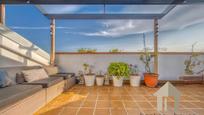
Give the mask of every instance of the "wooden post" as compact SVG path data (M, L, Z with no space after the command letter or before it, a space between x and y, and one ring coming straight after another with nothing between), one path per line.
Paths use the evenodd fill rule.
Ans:
M0 24L6 25L5 24L5 5L4 4L0 4Z
M55 64L55 19L52 18L51 20L50 27L50 31L51 43L50 56L50 64L53 65Z
M154 73L158 74L158 20L156 17L154 20Z

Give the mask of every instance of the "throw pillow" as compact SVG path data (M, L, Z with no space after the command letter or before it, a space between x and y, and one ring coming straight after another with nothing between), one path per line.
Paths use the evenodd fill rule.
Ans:
M1 88L6 87L11 85L12 83L11 79L9 78L7 72L4 70L0 70L0 86Z

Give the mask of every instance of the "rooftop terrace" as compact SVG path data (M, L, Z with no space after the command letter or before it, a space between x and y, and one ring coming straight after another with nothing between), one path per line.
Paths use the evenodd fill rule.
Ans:
M201 0L66 0L2 0L0 6L0 114L5 115L12 115L16 113L23 115L104 115L161 115L171 115L175 114L184 115L204 115L204 109L204 43L203 39L204 27L204 2ZM157 97L154 93L160 91ZM179 103L178 112L176 103Z

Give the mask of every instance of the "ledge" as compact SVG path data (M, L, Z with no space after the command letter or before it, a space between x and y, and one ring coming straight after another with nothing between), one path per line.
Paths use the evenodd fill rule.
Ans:
M61 55L66 54L70 55L73 54L86 54L84 55L89 54L144 54L144 52L95 52L91 53L90 51L90 53L76 52L56 52L57 55ZM189 55L193 54L190 52L159 52L159 54L168 55L172 54L171 55L173 54L174 55ZM204 52L195 52L193 53L198 53L199 54L204 55ZM153 52L150 53L153 54Z

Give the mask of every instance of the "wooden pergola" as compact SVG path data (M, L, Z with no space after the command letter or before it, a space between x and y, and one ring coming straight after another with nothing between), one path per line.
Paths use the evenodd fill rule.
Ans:
M108 20L115 19L137 19L154 20L154 28L153 26L154 32L154 72L158 74L158 39L159 27L158 20L161 19L173 9L176 5L177 4L183 4L185 0L117 0L76 0L67 0L69 1L61 0L51 0L53 1L45 0L37 0L39 1L33 0L20 0L18 1L12 0L10 1L3 1L3 3L7 3L14 4L18 3L29 4L57 4L55 3L64 4L68 4L66 5L73 4L81 5L84 4L93 5L97 4L104 5L119 5L136 5L140 4L145 5L150 4L163 5L169 5L162 13L152 14L104 14L55 14L50 14L43 11L41 6L37 5L37 8L41 11L43 15L50 19L50 36L51 40L50 55L50 64L54 66L55 58L55 29L56 25L55 20L62 19L67 19L65 20L74 19L84 19L82 20L91 19L110 19ZM1 24L5 24L5 5L1 3L0 8L0 22Z

